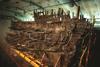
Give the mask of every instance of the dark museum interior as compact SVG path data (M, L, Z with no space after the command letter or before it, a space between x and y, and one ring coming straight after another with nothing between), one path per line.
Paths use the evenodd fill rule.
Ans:
M100 52L99 54L100 48L100 0L0 0L0 67L100 67Z

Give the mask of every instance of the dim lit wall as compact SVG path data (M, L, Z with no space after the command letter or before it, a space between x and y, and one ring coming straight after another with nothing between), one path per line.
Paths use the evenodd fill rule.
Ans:
M10 22L11 24L10 20L6 20L0 19L0 47L4 47L8 45L7 44L5 40L6 34L9 30L8 26L9 28L10 26Z

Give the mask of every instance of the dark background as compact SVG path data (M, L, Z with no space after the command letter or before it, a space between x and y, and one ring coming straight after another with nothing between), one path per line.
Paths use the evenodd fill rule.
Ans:
M100 49L100 32L99 28L95 30L96 36L96 40L95 44L92 49L91 52L92 50L91 54L92 52L91 56L91 59L89 60L88 67L100 67L100 51L99 53Z

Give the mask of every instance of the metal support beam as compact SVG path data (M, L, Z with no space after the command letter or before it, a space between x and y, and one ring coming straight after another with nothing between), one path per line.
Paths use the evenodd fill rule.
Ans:
M43 7L39 5L32 1L28 0L20 0L28 3L29 3L42 9L45 9Z
M8 13L8 12L14 13L15 15L23 16L23 14L15 10L7 9L7 8L0 8L2 13L4 11ZM9 11L7 12L7 11Z
M13 19L20 20L21 22L21 20L14 16L8 15L0 15L0 19Z

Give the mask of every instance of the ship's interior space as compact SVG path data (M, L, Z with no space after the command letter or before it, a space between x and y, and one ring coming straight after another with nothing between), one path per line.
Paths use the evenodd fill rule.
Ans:
M0 0L0 67L100 67L100 41L100 0Z

